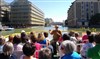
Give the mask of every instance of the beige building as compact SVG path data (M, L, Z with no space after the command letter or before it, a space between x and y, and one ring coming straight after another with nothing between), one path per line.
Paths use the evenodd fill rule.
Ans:
M9 20L10 16L10 8L9 4L4 1L5 0L0 0L0 21L2 24L3 25L9 25L10 23L10 18Z
M44 17L44 13L37 7L30 2L31 1L25 0L14 0L11 4L11 22L12 26L17 27L27 27L37 25L44 25L45 24Z
M75 0L70 7L68 11L68 19L67 17L68 22L68 26L75 27L82 27L83 26L88 27L88 22L91 17L92 16L97 13L100 13L100 0Z
M51 18L45 18L45 26L51 26L51 23L53 23L53 19Z

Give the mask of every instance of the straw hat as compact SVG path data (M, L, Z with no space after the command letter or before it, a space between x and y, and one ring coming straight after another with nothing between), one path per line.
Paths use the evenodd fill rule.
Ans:
M25 32L25 30L20 31L23 32Z

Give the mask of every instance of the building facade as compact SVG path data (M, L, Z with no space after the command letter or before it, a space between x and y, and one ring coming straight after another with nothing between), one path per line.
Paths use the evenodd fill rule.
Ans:
M26 27L38 25L44 25L45 24L44 17L44 13L37 7L30 2L31 1L25 0L14 0L11 4L11 23L13 27Z
M0 0L0 23L1 21L2 25L6 25L9 26L10 22L10 8L9 4L4 1L5 0Z
M100 0L75 0L70 7L68 11L68 19L67 17L68 22L68 26L73 27L83 27L81 26L86 27L88 27L88 21L90 20L91 16L95 15L96 13L100 13L100 7L99 9L100 5Z
M51 23L53 23L53 19L51 18L45 18L45 26L51 26Z

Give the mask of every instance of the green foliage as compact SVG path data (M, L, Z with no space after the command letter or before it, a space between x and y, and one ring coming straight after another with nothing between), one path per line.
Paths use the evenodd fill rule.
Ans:
M93 16L91 18L89 22L90 26L99 26L100 24L100 13L98 13Z

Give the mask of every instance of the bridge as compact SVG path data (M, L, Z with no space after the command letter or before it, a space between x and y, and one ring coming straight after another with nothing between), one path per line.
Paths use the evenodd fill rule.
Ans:
M63 25L63 22L52 22L51 25Z

